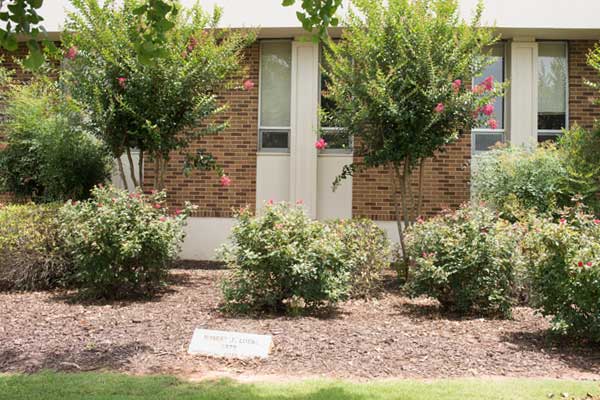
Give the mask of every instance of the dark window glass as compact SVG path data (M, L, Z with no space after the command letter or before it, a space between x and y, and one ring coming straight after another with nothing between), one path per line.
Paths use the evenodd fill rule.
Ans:
M288 149L289 145L289 135L288 131L261 131L261 149Z

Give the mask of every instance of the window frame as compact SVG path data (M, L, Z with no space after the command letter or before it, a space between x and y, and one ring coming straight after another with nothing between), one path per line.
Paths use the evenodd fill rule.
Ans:
M570 93L569 82L570 84L569 75L570 71L569 64L569 41L561 40L540 40L536 42L538 46L538 59L536 59L536 70L539 65L539 44L550 43L555 44L560 43L564 44L566 65L567 70L565 76L566 76L565 89L565 125L564 129L569 129L570 123L570 106L569 101ZM557 138L563 133L563 130L547 129L541 129L537 128L539 119L539 103L537 98L536 100L538 107L537 114L535 115L536 127L536 141L539 141L540 135ZM536 78L536 85L539 85L539 71Z
M501 100L503 104L502 111L502 128L495 129L487 128L475 128L471 129L471 151L472 155L482 154L490 150L476 150L476 139L478 135L486 135L488 136L501 134L501 143L506 143L507 133L506 135L507 117L508 116L507 107L508 103L505 96L501 96ZM501 40L494 45L502 45L502 58L503 62L502 69L502 83L506 82L507 74L508 70L507 66L508 48L507 41ZM475 78L473 78L470 85L474 86Z
M263 43L280 43L284 42L290 44L290 51L293 52L292 45L293 40L290 38L279 38L275 39L261 39L259 42L259 78L258 101L258 133L257 152L262 154L273 153L290 154L291 130L291 120L290 122L290 126L285 127L265 126L262 125L262 87L263 83L262 70L262 66ZM287 132L287 148L277 148L263 147L263 132ZM290 86L290 102L292 95Z

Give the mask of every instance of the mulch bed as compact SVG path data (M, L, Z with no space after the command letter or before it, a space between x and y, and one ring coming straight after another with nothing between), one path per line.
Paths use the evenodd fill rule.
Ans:
M529 308L516 308L513 320L453 319L440 315L435 303L427 300L410 300L391 290L376 301L352 301L341 305L334 314L322 317L274 317L254 318L225 316L219 310L220 295L219 283L226 271L205 265L194 268L173 270L174 282L169 291L153 301L94 304L77 303L63 293L0 293L0 372L33 372L45 369L68 371L111 370L132 373L166 373L189 377L225 374L244 377L272 375L293 377L322 376L341 378L423 378L481 376L600 378L600 348L555 343L547 336L548 322ZM269 359L244 361L187 355L187 348L195 327L229 330L273 335L274 347Z

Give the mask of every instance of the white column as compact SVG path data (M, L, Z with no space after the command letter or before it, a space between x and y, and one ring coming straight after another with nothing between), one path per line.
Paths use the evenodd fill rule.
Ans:
M532 37L521 41L516 39L511 44L510 83L509 95L510 113L510 143L522 146L534 146L537 142L537 120L538 106L537 69L538 45Z
M317 218L317 152L314 146L318 124L319 78L319 47L310 40L305 41L294 41L292 45L292 89L291 124L290 163L290 201L303 200L310 217Z

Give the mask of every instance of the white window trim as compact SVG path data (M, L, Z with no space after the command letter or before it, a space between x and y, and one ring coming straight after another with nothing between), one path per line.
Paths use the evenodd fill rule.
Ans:
M536 42L539 44L537 45L545 43L563 43L565 46L565 53L567 70L566 77L566 92L565 107L565 128L566 130L570 129L570 99L569 76L570 72L569 63L569 42L562 40L541 40ZM562 134L563 130L550 130L536 129L536 139L539 138L539 135L553 135L558 136ZM539 116L539 108L538 110L538 114L535 116L536 126L537 127ZM540 82L536 80L536 86ZM537 59L536 63L540 61ZM535 78L539 79L539 76ZM539 53L538 56L539 59Z
M259 125L257 135L258 135L257 148L257 153L261 154L264 153L274 153L278 154L285 153L290 154L291 129L291 125L286 127L280 127L262 126L261 116L262 106L262 94L261 85L263 84L262 75L262 61L263 43L280 43L284 42L289 43L291 48L293 39L279 38L281 39L264 39L259 41L259 73L258 96L258 117ZM266 131L288 131L288 144L287 148L262 148L263 136L262 134ZM292 95L290 89L290 96Z

